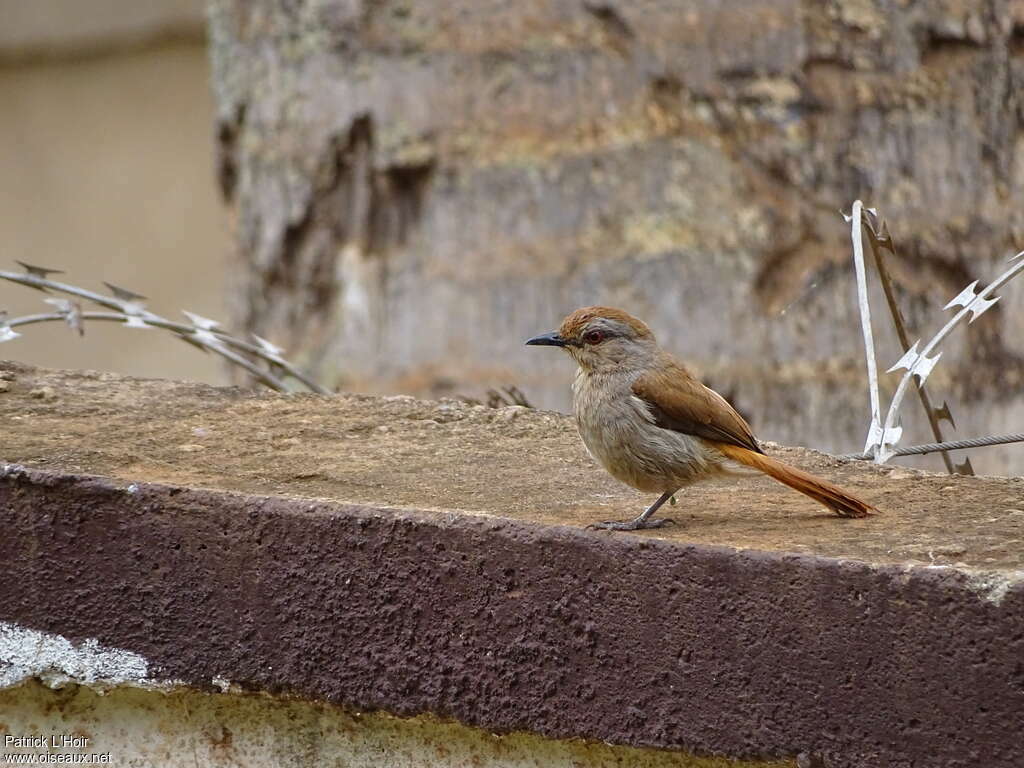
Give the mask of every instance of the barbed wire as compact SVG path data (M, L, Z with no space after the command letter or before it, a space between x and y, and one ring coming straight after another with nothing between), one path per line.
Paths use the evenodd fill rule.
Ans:
M84 311L77 302L60 299L47 299L58 311L9 318L6 312L0 311L0 342L8 341L18 336L14 328L38 323L63 321L80 334L84 333L83 320L117 322L135 328L162 328L172 332L182 340L202 349L212 351L250 372L260 383L279 391L287 391L285 384L273 371L290 375L315 392L328 395L328 390L311 379L280 356L283 350L255 335L255 343L240 339L220 329L218 323L186 311L190 324L171 321L148 310L142 302L146 297L106 283L113 295L108 296L49 279L48 275L59 271L18 262L27 272L16 273L0 270L0 278L44 291L50 290L83 298L115 311L106 312ZM1024 432L953 441L930 443L907 447L892 446L892 456L922 455L930 453L1024 442ZM839 459L862 460L875 458L874 452L837 455ZM239 352L248 354L269 364L271 370L263 369ZM512 402L519 402L519 392L509 389ZM521 404L528 405L523 395Z
M330 394L328 390L282 357L283 349L254 334L252 342L239 338L221 329L219 322L182 310L191 323L179 323L160 316L147 309L142 294L104 282L112 295L106 295L50 279L49 274L62 274L62 271L17 261L26 271L21 273L0 270L0 278L48 293L53 292L74 296L113 310L109 312L84 311L77 301L51 298L45 301L56 307L56 311L10 318L6 311L0 310L0 343L11 340L21 335L13 328L39 323L64 321L80 335L84 335L84 321L116 322L135 329L159 328L169 331L183 341L205 351L213 352L247 371L259 382L276 391L288 392L283 376L290 376L315 393ZM268 368L262 367L255 361L263 361Z
M893 289L882 258L881 250L895 254L892 238L877 211L855 200L850 215L842 214L850 226L858 294L858 301L866 356L871 407L871 420L862 455L869 455L878 463L884 463L893 456L942 451L941 447L923 451L921 445L905 451L896 450L903 433L899 412L904 397L914 382L929 419L934 438L943 440L938 421L945 420L955 427L947 402L935 409L924 391L925 381L943 354L939 347L955 328L965 323L970 324L999 301L1001 297L995 294L997 289L1024 272L1024 250L1008 259L1013 263L989 284L978 291L979 279L974 280L944 306L944 310L961 308L926 344L922 338L909 345L910 338L897 306ZM870 311L862 240L867 233L904 354L887 372L905 369L883 420L881 416L879 384L870 316ZM973 475L969 459L957 467L944 454L944 460L949 471ZM928 445L941 446L946 443L938 442Z
M921 455L935 452L982 447L1020 442L1024 442L1024 433L1013 433L1015 434L1000 435L946 442L923 444L915 446L899 447L894 449L894 456ZM863 452L862 453L838 455L837 458L851 460L865 460L875 458L872 452Z

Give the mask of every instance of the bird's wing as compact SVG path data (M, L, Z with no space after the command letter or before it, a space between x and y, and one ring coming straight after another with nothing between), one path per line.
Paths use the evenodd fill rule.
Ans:
M758 453L763 453L747 423L722 396L702 384L678 363L672 362L639 377L632 386L633 393L647 404L657 426L708 439L733 444Z

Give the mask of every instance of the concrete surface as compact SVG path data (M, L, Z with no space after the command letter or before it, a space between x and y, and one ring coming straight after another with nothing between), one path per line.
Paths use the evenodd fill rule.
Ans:
M0 689L12 688L28 680L37 679L56 689L67 683L83 683L101 691L122 684L140 685L147 680L148 666L146 660L137 654L122 650L102 647L94 639L75 645L63 637L0 621Z
M549 739L583 739L750 760L788 760L818 766L1018 766L1023 758L1016 734L1024 709L1023 479L947 477L845 464L797 449L770 449L855 487L884 510L876 519L847 521L825 515L795 494L751 479L705 488L682 498L677 528L636 536L582 530L583 522L634 512L642 498L614 486L583 456L568 421L555 414L393 398L282 396L88 373L48 372L5 363L0 370L0 417L6 425L0 486L0 557L9 567L0 587L0 619L24 632L59 636L74 649L135 654L145 661L144 685L253 692L405 717L428 713L496 733L524 731ZM17 711L37 707L30 688Z
M3 459L38 468L101 475L123 482L152 482L308 499L330 499L372 506L448 510L548 524L582 526L593 521L634 516L652 499L609 478L587 455L568 416L516 407L498 409L406 397L274 395L176 382L127 379L105 374L37 370L7 363L0 371L8 380L0 398L0 417L7 422ZM930 474L894 465L848 462L797 449L774 446L769 451L849 487L884 511L878 519L842 521L807 498L765 478L724 479L682 490L670 512L681 525L643 533L644 537L674 541L850 558L875 563L942 565L1014 572L1024 567L1024 478L976 478ZM736 514L738 493L744 513Z
M427 715L401 719L384 713L351 711L331 705L290 698L231 693L208 694L181 687L164 693L122 687L100 695L88 687L71 684L54 690L33 682L10 690L0 690L1 733L24 734L70 735L87 741L79 748L49 749L54 754L110 754L110 765L138 768L194 768L198 766L243 766L255 768L307 768L311 766L354 768L620 768L627 765L655 768L793 768L793 761L733 761L722 758L698 758L675 751L631 748L578 740L552 740L525 733L496 734ZM0 754L40 754L40 749L5 747L0 740Z

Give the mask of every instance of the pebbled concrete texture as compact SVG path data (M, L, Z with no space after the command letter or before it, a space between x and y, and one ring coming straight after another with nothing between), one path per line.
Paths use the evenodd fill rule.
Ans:
M752 759L820 753L831 767L880 764L1017 766L1022 755L1015 731L1023 711L1024 591L1018 583L997 595L976 590L968 576L950 569L914 569L611 537L505 521L147 486L129 491L101 480L8 471L0 491L5 527L16 532L0 545L0 556L11 566L0 593L6 620L126 649L147 658L152 675L208 690L225 679L242 688L406 715L430 712L493 731L528 731L552 738L582 738Z
M595 520L632 518L654 499L616 482L587 455L569 416L517 407L493 409L454 401L427 401L406 397L280 395L167 381L135 379L92 372L49 371L0 362L0 422L5 426L0 458L34 468L106 476L124 483L152 482L274 496L348 502L370 507L427 509L582 528ZM851 489L882 510L881 517L842 521L812 501L764 477L728 478L684 489L670 513L679 525L644 533L646 537L682 543L818 555L877 563L949 566L979 574L1024 572L1024 479L951 476L920 472L893 464L881 468L867 462L843 462L827 455L768 443L767 451Z
M0 561L0 621L62 637L77 648L92 642L144 658L147 680L211 692L232 689L408 718L426 713L493 733L526 732L548 739L580 739L746 760L786 760L821 766L1020 766L1024 753L1017 734L1024 710L1024 584L1012 527L998 528L1004 547L995 550L978 520L998 517L988 500L1010 498L1020 483L998 478L947 479L913 474L902 479L852 465L838 468L851 480L892 500L906 484L907 504L868 522L822 521L799 500L755 506L744 484L702 491L705 502L667 536L614 536L580 529L581 516L567 510L560 524L543 502L508 480L499 495L474 497L474 509L346 501L356 469L330 493L331 479L313 480L319 498L267 493L259 479L241 472L226 483L228 452L188 450L178 464L149 457L151 433L174 445L173 416L191 431L189 411L208 420L224 408L236 424L238 461L259 460L280 483L287 446L254 439L232 408L261 404L259 430L273 430L279 420L320 411L315 428L332 433L338 461L370 474L357 458L368 442L344 439L339 420L355 418L367 435L386 425L402 435L405 410L440 414L439 404L402 400L261 397L230 390L8 368L6 463L0 473ZM425 503L446 483L490 468L486 444L505 450L504 419L470 415L431 426L419 439L441 459L423 466L409 453L399 485L421 477ZM572 428L552 414L517 415L519 479L539 467L563 466L542 489L550 498L593 470L564 454ZM895 558L876 549L888 529L899 531L914 515L940 517L959 542L955 554ZM775 527L799 529L822 524L818 551L788 552ZM217 466L222 487L187 487L170 479L186 465ZM134 451L139 469L103 479L83 472ZM477 465L465 463L446 434L457 429L460 442L481 445ZM948 483L927 508L914 500L913 486ZM77 432L87 417L114 427L95 440ZM135 427L115 414L135 412ZM1013 526L1009 513L990 525Z

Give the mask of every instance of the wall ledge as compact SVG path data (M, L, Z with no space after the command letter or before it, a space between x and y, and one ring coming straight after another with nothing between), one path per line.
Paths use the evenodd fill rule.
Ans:
M259 424L230 417L239 430L273 430L278 419L305 418L307 405L323 417L306 427L328 431L343 461L351 457L339 423L353 417L367 436L382 426L404 429L390 408L443 408L411 399L266 397L168 382L139 382L105 375L41 372L21 367L13 380L35 391L42 376L54 398L0 394L0 411L14 426L0 477L0 560L8 565L0 587L0 674L23 666L9 681L44 674L12 649L7 627L53 635L101 660L107 652L130 654L141 680L216 692L227 689L292 697L403 716L427 713L496 732L524 731L554 739L577 738L755 760L816 756L820 765L1020 766L1024 752L1017 734L1024 710L1024 575L1008 554L1000 561L983 534L958 529L953 514L992 483L1005 495L1016 481L995 478L937 479L955 489L940 495L959 547L948 562L872 559L869 545L856 557L817 552L777 550L773 534L763 549L700 541L701 521L669 537L607 535L522 514L491 509L462 511L436 506L424 473L424 508L207 488L132 478L131 462L123 461L120 478L89 475L88 437L73 438L81 418L103 419L157 395L186 432L240 407L262 409ZM525 413L507 421L555 425L520 437L519 463L544 462L544 447L568 427L558 415ZM898 531L905 509L893 509L884 524L819 520L796 500L793 515L872 542L881 524ZM153 455L144 439L111 432L103 451L124 458L134 444L135 475L153 476ZM734 492L711 489L733 507L733 517L769 521L780 508L748 509ZM261 442L248 435L248 445L274 473L275 437ZM176 437L162 430L160 407L135 414L172 447ZM446 432L464 419L430 426L435 454L447 450ZM486 421L500 450L506 415L473 413ZM844 467L874 483L901 484L870 468ZM91 672L72 657L63 674L86 683ZM370 407L383 410L377 423L365 415ZM221 460L207 451L207 466Z

